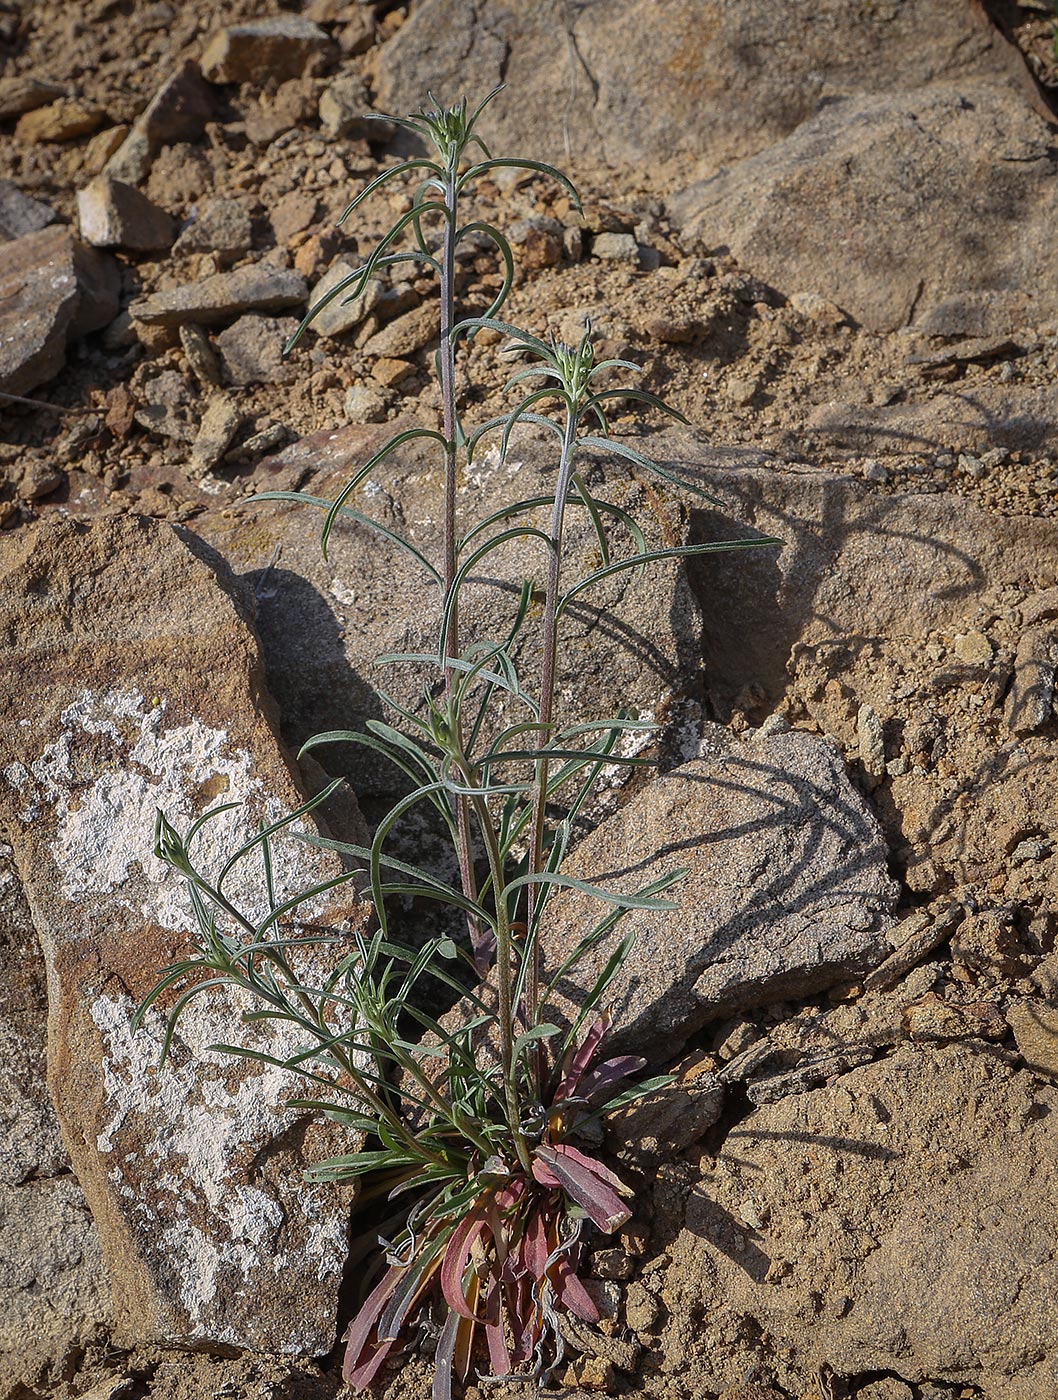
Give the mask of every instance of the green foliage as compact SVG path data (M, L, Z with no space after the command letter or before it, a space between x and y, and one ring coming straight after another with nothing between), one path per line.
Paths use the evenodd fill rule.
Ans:
M248 841L213 878L195 862L196 836L225 806L205 813L182 835L159 813L155 850L187 883L196 925L194 955L170 967L136 1014L139 1021L170 988L187 984L169 1013L165 1050L187 1001L218 984L240 989L251 1004L245 1022L282 1021L302 1038L299 1048L276 1059L260 1049L228 1045L216 1049L281 1066L309 1083L308 1095L293 1102L368 1136L373 1145L313 1166L309 1175L318 1180L363 1179L366 1194L391 1201L393 1217L377 1283L349 1328L344 1375L355 1386L367 1385L419 1312L437 1313L436 1397L470 1372L477 1335L483 1334L491 1371L549 1373L561 1357L560 1313L599 1320L576 1272L583 1229L614 1230L629 1217L624 1184L575 1142L584 1125L663 1081L627 1085L643 1064L629 1055L598 1061L609 1022L605 999L630 945L612 932L627 909L674 909L664 894L683 874L678 870L631 894L573 878L563 870L575 824L605 766L645 763L621 752L621 738L651 729L629 712L560 726L554 717L556 663L563 615L572 600L615 572L713 550L773 542L760 540L653 550L629 514L591 489L577 464L584 450L623 460L689 490L670 470L610 436L607 407L618 398L681 418L645 389L608 387L612 374L640 370L627 360L596 361L589 328L577 346L548 343L496 318L512 285L513 259L500 230L462 214L462 200L480 177L504 166L537 172L576 192L564 174L536 161L493 158L474 128L492 93L469 116L466 101L399 120L434 152L384 171L351 202L343 218L392 180L415 177L413 200L360 268L309 310L289 349L329 301L357 298L376 271L408 260L432 269L440 281L437 369L444 406L440 428L400 431L352 476L333 502L294 491L259 498L298 502L322 512L321 546L325 555L343 519L374 530L406 552L433 591L437 627L435 651L379 658L421 668L424 700L418 714L392 704L397 721L316 735L302 752L341 741L384 754L412 785L363 847L299 833L297 839L338 851L350 862L346 873L282 899L275 890L273 849L334 787ZM520 500L457 533L455 505L457 470L492 433L504 455L519 423L532 423L555 436L557 459L553 494ZM444 545L438 561L352 504L358 488L382 462L412 441L431 442L444 464ZM493 552L530 547L548 560L542 609L530 608L536 581L527 577L504 637L461 639L460 602L468 581ZM498 332L527 363L509 379L518 400L507 413L465 432L456 413L455 370L458 347L483 329ZM458 886L388 853L389 837L408 812L424 803L443 823L460 861ZM574 887L600 902L599 917L545 988L540 948L553 893ZM490 240L503 268L503 284L487 314L456 320L454 251L469 236ZM468 950L441 936L415 950L402 946L389 925L394 900L411 897L448 906L467 922ZM543 1019L554 983L606 939L612 949L571 1026ZM332 890L351 882L375 910L372 931L317 925L306 915ZM569 509L586 511L596 532L601 565L583 577L569 576L564 527ZM265 912L251 916L225 893L233 871L249 861L259 869ZM426 1013L439 991L462 1000L464 1016L455 1029ZM540 671L527 684L514 661L518 644L535 629Z

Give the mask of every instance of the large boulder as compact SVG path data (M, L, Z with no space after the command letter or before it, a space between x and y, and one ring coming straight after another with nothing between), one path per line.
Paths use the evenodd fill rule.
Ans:
M463 92L482 96L502 81L508 84L481 125L499 155L522 153L563 163L646 166L670 188L678 187L681 172L705 173L761 150L809 119L820 103L844 94L894 92L939 80L985 75L1016 85L1020 64L978 6L965 0L905 0L899 4L851 6L841 0L798 0L778 6L765 0L680 0L662 5L646 0L566 7L561 17L549 6L511 6L492 0L470 7L425 0L380 53L377 105L398 116L418 109L430 89L449 102Z
M302 1167L346 1140L285 1106L299 1081L278 1069L209 1053L215 1041L247 1041L230 994L212 993L193 1002L180 1025L169 1063L160 1068L162 1013L133 1035L130 1016L166 964L188 952L191 914L183 882L151 854L156 807L181 826L220 800L241 804L202 830L197 859L215 876L226 857L261 827L302 805L303 790L277 739L244 591L171 528L144 519L107 517L88 525L55 519L7 540L2 559L4 648L0 657L0 711L6 738L0 787L4 818L48 968L48 1081L70 1157L99 1229L121 1337L317 1355L332 1345L346 1244L346 1200L341 1191L303 1183ZM289 838L275 847L277 897L339 873L335 859ZM269 908L261 870L243 863L226 880L228 897L251 916ZM315 899L299 917L365 918L351 891L340 912ZM255 1042L281 1058L301 1037L282 1027Z
M381 653L437 652L439 596L424 569L384 538L355 522L340 526L331 537L328 561L323 560L318 539L324 514L301 506L251 503L198 518L194 528L260 591L259 618L270 687L279 701L290 741L300 743L316 731L362 727L366 719L386 717L376 686L408 708L421 705L423 685L437 676L416 666L376 666ZM626 704L662 717L677 696L693 687L700 665L700 617L681 568L667 562L648 566L640 578L626 572L604 580L569 608L561 642L558 680L560 717L567 721L609 717ZM389 529L404 530L428 559L441 561L441 470L436 451L417 451L413 443L380 466L351 503ZM254 483L263 488L300 482L307 493L332 500L356 469L405 423L373 428L357 426L311 435L259 466ZM461 531L517 499L546 495L554 484L554 455L537 441L519 438L502 465L495 452L483 452L461 482L458 509ZM545 579L546 559L539 541L507 545L483 561L463 599L463 639L503 639L510 626L524 578ZM615 462L585 463L593 489L637 518L652 549L684 542L686 511L668 490ZM320 749L321 763L351 776L358 796L392 795L396 770L368 750ZM572 579L599 567L598 540L585 511L570 509L564 577ZM514 649L524 683L531 686L538 663L535 631ZM623 530L614 539L615 558L631 550ZM547 529L546 512L540 509L524 519Z
M1049 250L1049 236L1058 215L1058 175L1052 159L1053 130L1009 84L963 80L902 92L855 97L829 102L782 141L683 191L670 202L670 212L684 235L712 248L727 247L747 266L785 292L819 292L873 331L891 331L910 325L942 334L998 335L1053 322L1058 315L1058 277Z
M836 747L808 734L782 733L738 745L720 727L709 727L699 759L659 778L583 841L564 869L572 876L629 894L677 868L687 873L665 896L677 905L675 912L634 910L557 984L563 1011L579 1007L621 936L634 935L634 944L607 996L616 1022L609 1044L666 1060L706 1023L752 1007L815 993L862 976L890 951L885 935L898 891L887 873L885 845L873 816L850 782ZM544 947L547 966L558 968L607 910L598 901L575 890L556 897L549 906Z
M903 1045L889 1058L855 1069L832 1084L758 1109L727 1135L712 1172L691 1191L662 1294L672 1316L663 1344L669 1366L705 1365L701 1385L712 1392L735 1384L759 1357L759 1337L768 1333L770 1364L784 1390L801 1395L824 1367L842 1374L885 1373L913 1382L931 1382L930 1395L968 1386L993 1400L1050 1400L1058 1386L1058 1268L1054 1247L1054 1208L1058 1193L1058 1089L1012 1068L996 1050L972 1039L940 1048Z

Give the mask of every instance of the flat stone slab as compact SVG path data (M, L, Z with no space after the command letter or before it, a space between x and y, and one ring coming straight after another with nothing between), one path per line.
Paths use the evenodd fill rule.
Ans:
M197 998L181 1023L170 1062L160 1069L161 1013L134 1036L130 1016L166 964L188 953L191 916L183 883L153 855L154 813L160 807L181 826L220 800L244 804L203 829L199 859L212 872L243 840L303 802L298 780L277 740L244 591L222 577L170 527L142 518L105 517L88 526L54 519L5 540L0 563L4 649L0 657L0 711L5 739L0 768L0 803L49 973L49 1085L68 1150L97 1224L111 1278L121 1339L320 1355L333 1345L347 1238L347 1193L302 1181L303 1166L348 1146L350 1139L285 1107L302 1083L279 1070L210 1053L215 1041L249 1044L229 994ZM335 858L288 839L275 847L279 897L337 873ZM225 885L232 902L252 915L268 908L260 870L240 866ZM273 1054L289 1053L296 1038L282 1028L259 1041ZM342 910L352 920L366 915L350 890ZM303 918L325 916L318 900L300 911Z
M607 995L615 1023L611 1044L668 1060L704 1024L746 1008L813 994L861 977L891 951L884 932L891 926L898 888L887 873L887 850L874 817L852 785L837 747L812 735L790 732L739 744L718 727L708 727L703 742L705 756L657 779L582 842L564 870L569 875L629 894L680 867L688 873L665 896L677 905L676 911L629 911L612 933L558 984L564 1011L578 1006L621 937L634 935L633 948ZM607 906L577 891L554 896L548 908L545 963L556 968L607 911Z
M308 288L305 279L297 272L264 266L249 265L224 273L218 273L170 291L156 293L133 302L129 308L131 318L150 325L178 326L186 322L202 324L220 324L248 311L273 312L301 305L307 300Z

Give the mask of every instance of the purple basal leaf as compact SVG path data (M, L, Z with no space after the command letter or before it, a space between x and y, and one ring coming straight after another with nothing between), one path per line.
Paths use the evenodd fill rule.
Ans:
M630 1218L630 1212L613 1189L613 1185L626 1190L617 1178L604 1167L563 1143L551 1147L539 1146L534 1154L558 1180L566 1192L585 1212L595 1225L605 1233L612 1233Z
M445 1250L440 1269L441 1290L445 1301L453 1313L467 1320L475 1321L475 1313L468 1307L463 1288L463 1281L474 1245L485 1229L484 1203L480 1203L463 1220L455 1230Z
M346 1350L343 1365L343 1380L357 1390L369 1383L395 1343L395 1338L379 1342L370 1340L376 1323L398 1285L407 1273L404 1268L390 1267L351 1322L346 1334Z
M582 1076L587 1069L610 1025L610 1013L602 1013L589 1029L580 1045L568 1058L568 1065L564 1066L564 1074L553 1099L556 1105L576 1094Z
M580 1085L580 1097L588 1099L613 1087L623 1079L643 1069L647 1063L645 1058L633 1055L624 1055L606 1061L584 1076Z

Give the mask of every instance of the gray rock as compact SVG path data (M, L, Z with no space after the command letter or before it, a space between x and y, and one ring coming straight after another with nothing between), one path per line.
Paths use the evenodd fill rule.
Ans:
M941 79L960 79L975 74L1023 86L1024 66L980 10L960 0L904 0L899 4L851 6L843 0L801 0L778 6L770 0L669 0L618 0L569 8L556 29L555 14L545 6L513 7L498 0L457 7L444 0L424 0L392 39L379 49L377 99L380 110L400 114L418 110L427 91L485 93L504 80L510 85L491 106L480 130L504 154L521 153L565 163L567 135L575 158L614 166L648 163L673 189L687 180L688 167L704 174L761 150L810 119L821 103L849 93L901 92Z
M213 397L202 416L201 423L192 448L192 476L199 477L210 471L220 462L243 422L243 416L228 395L220 394Z
M835 1084L758 1109L726 1136L718 1171L693 1189L663 1286L696 1321L693 1328L673 1328L665 1342L670 1365L707 1355L712 1373L709 1390L737 1384L758 1356L761 1330L772 1338L775 1381L789 1394L810 1392L821 1365L847 1375L891 1372L912 1385L927 1381L1004 1400L1049 1400L1058 1379L1058 1317L1053 1306L1058 1280L1047 1202L1058 1189L1058 1091L975 1046L917 1047L905 1044L887 1059L855 1069ZM763 1229L748 1232L739 1215L748 1193L762 1206Z
M726 246L748 267L783 290L812 288L872 329L882 331L926 323L954 298L977 297L975 334L1002 334L1053 321L1058 314L1058 275L1048 255L1046 233L1058 218L1058 172L1050 159L1051 129L1009 85L968 81L935 85L911 92L833 101L769 149L685 190L668 206L683 235L710 247ZM965 213L972 207L972 246Z
M746 1008L821 991L865 974L889 953L885 937L898 891L886 869L887 853L878 825L849 781L836 748L811 735L790 732L746 745L725 744L718 729L710 742L721 751L660 777L583 841L567 864L567 874L625 892L639 889L671 870L685 868L688 874L669 893L677 912L629 911L617 929L560 982L561 1006L579 1005L621 935L634 934L634 947L608 994L616 1027L608 1044L667 1058L708 1021ZM558 967L604 912L600 903L575 890L556 895L549 906L545 962Z
M162 146L197 140L215 112L213 91L203 79L198 64L188 59L183 61L163 83L135 122L121 146L107 162L105 173L130 184L139 184L147 175L155 155Z
M139 517L110 517L88 525L55 519L5 540L0 705L5 733L18 736L0 763L0 804L48 967L49 1085L73 1164L97 1223L114 1294L118 1334L127 1346L146 1341L317 1355L332 1346L347 1236L347 1198L301 1180L303 1165L348 1139L285 1108L296 1081L276 1070L210 1055L207 1045L244 1035L230 997L199 1002L182 1024L173 1059L159 1067L160 1015L133 1036L129 1017L166 962L189 949L190 912L180 882L150 853L156 805L182 824L220 796L246 804L209 829L199 855L210 868L268 820L299 805L302 791L274 733L243 590L218 576L170 527ZM287 890L337 871L334 861L290 840L277 855L278 881ZM266 907L259 875L246 871L228 879L228 894L250 911ZM344 912L356 920L363 915L354 898ZM27 686L38 698L27 713Z
M332 539L329 563L322 560L319 547L321 515L300 507L266 504L211 513L196 520L196 529L238 570L257 580L279 546L283 565L271 570L258 615L273 689L294 744L321 730L355 727L384 713L373 686L383 688L404 706L421 706L423 671L413 666L375 666L380 653L431 650L437 641L427 576L408 556L358 524L342 525ZM668 563L650 566L633 584L619 574L602 582L569 610L558 681L562 719L610 714L623 704L661 715L694 681L698 668L700 619L681 571ZM439 558L440 484L433 450L410 446L379 467L356 500L356 507L388 527L405 529L429 558ZM253 478L254 490L287 489L295 482L312 494L333 499L353 471L407 423L396 422L375 429L351 425L304 439L260 464ZM545 494L553 481L551 453L532 440L515 440L506 465L484 450L463 485L457 505L462 528L522 496ZM466 636L505 636L524 575L542 568L542 556L513 549L494 552L482 583L464 596ZM665 491L646 493L640 480L618 464L608 463L595 488L638 518L652 547L681 539L687 523L682 507ZM351 774L357 795L390 796L394 790L393 767L365 749L320 749L327 768ZM568 520L569 573L590 571L597 563L598 540L580 510ZM529 677L536 668L535 637L518 648L519 663ZM626 540L614 537L614 551L624 551Z
M133 302L128 310L134 319L152 325L177 326L188 321L200 324L219 324L248 311L277 311L304 304L307 296L307 283L299 273L263 265L252 264L228 272L215 274L171 291L156 293Z
M206 202L188 227L182 232L173 249L175 254L199 253L216 253L226 260L234 260L249 251L252 245L252 223L247 207L239 199L217 198Z
M228 381L237 386L265 383L290 382L296 375L296 367L282 359L284 346L297 329L298 322L291 318L279 318L247 314L216 336L216 343Z
M352 423L365 424L383 422L386 416L386 403L381 394L371 387L364 385L354 385L347 390L343 403L343 408L347 419Z
M77 193L78 215L81 233L86 242L95 247L118 247L133 251L157 251L170 248L176 233L173 217L130 186L102 174Z
M51 226L0 245L0 391L21 395L55 377L63 367L68 342L106 325L117 315L120 280L117 267L109 256L84 246L66 227Z
M0 241L9 241L40 230L52 222L56 216L50 206L23 193L13 181L0 178Z
M592 255L604 261L612 261L639 265L639 249L634 234L603 232L596 235L591 246Z
M207 334L201 327L191 321L181 325L178 332L181 345L189 367L198 383L204 387L215 387L221 384L221 372L220 363Z
M436 306L429 303L425 303L398 317L366 341L362 348L365 354L385 358L401 358L411 355L436 341L438 335Z
M203 75L211 82L219 84L251 82L260 86L270 79L279 81L300 76L311 59L327 49L330 41L325 31L309 20L295 14L250 21L221 29L207 43L201 62Z
M47 105L63 95L64 89L60 86L38 79L30 74L0 77L0 121L6 121L19 116L28 111Z
M321 94L318 107L320 123L324 134L333 139L343 138L382 140L394 130L394 126L373 116L366 86L358 75L351 74L336 78Z
M378 278L371 278L360 295L347 303L342 295L338 296L321 311L312 321L312 329L320 336L332 337L340 335L360 324L382 299L386 290L385 284ZM333 263L314 288L310 298L310 307L318 303L345 278L358 270L356 265L344 259L340 259Z
M1027 734L1039 729L1054 718L1055 681L1058 670L1058 635L1046 628L1031 628L1019 638L1014 665L1014 672L1004 711L1004 717L1009 728L1017 734Z

